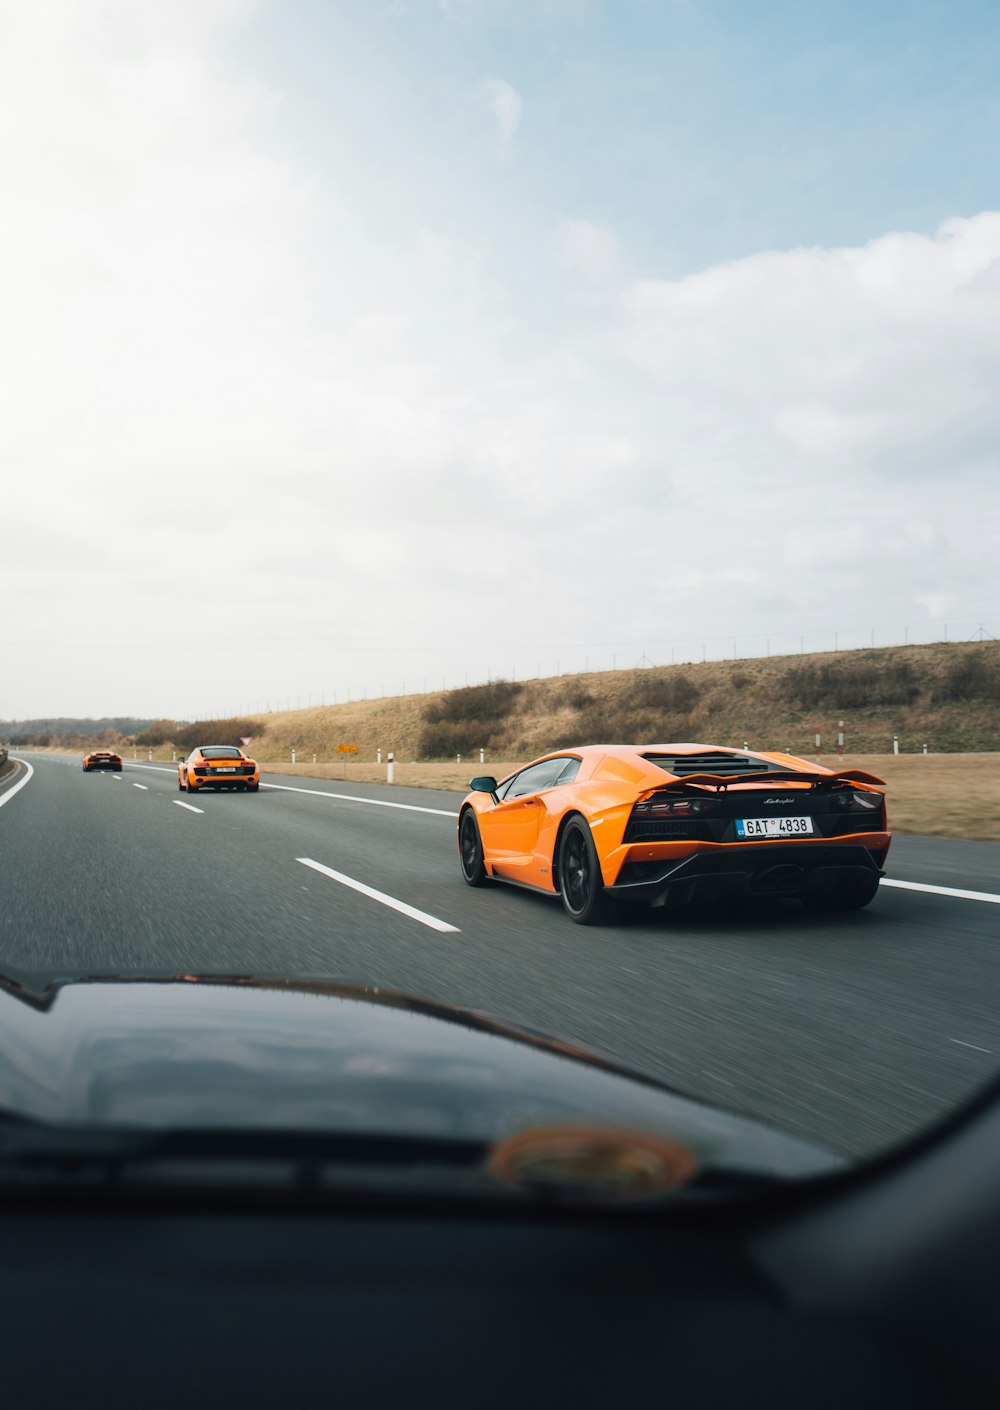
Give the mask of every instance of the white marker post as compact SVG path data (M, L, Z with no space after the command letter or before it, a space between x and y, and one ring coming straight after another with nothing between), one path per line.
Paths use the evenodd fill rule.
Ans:
M841 765L844 761L844 720L838 721L838 760Z
M817 762L819 762L821 755L821 729L819 725L814 726L815 750L815 757Z
M893 755L899 755L899 745L898 736L894 735L893 738Z
M389 751L386 756L387 760L387 783L392 784L394 780L394 755L393 751Z
M381 765L382 761L382 752L381 748L377 748L377 764Z
M485 763L484 753L484 749L480 747L479 754L479 761L481 765Z
M296 749L293 747L291 751L291 761L294 765L296 762Z

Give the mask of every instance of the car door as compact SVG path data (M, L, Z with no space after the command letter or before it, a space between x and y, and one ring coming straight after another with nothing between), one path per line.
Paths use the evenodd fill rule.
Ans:
M486 815L480 819L485 847L495 873L508 879L538 883L534 871L534 855L540 829L545 817L545 805L541 795L553 788L559 780L569 781L567 775L576 773L572 766L580 762L565 755L530 765L512 778L504 787L498 804Z

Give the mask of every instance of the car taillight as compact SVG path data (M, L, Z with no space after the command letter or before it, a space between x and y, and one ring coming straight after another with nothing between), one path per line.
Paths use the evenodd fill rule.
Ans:
M841 811L865 813L881 809L884 801L883 795L876 793L847 792L835 795L836 805Z
M665 800L651 799L638 802L634 805L632 816L637 819L676 818L687 818L702 817L718 813L718 805L716 800L707 798L680 798L667 801Z

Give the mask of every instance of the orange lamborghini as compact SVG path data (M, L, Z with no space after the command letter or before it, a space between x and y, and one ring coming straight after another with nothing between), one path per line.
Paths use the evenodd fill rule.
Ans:
M237 747L221 745L206 745L195 748L186 760L182 760L178 765L178 787L180 791L195 792L210 788L227 788L255 792L259 790L259 772L257 763Z
M122 772L122 757L117 752L110 750L96 750L86 755L83 760L82 767L84 772L100 769L108 769L118 772Z
M652 906L676 906L698 899L758 896L794 896L813 909L856 909L874 899L890 843L882 780L857 770L832 771L786 754L764 754L700 744L668 744L652 746L588 746L547 755L500 782L491 777L474 778L458 815L458 848L463 877L473 887L497 879L559 896L573 922L591 924L605 916L609 898Z

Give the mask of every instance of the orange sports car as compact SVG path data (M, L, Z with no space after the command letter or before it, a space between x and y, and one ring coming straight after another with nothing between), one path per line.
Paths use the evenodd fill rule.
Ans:
M117 752L110 750L96 750L86 755L83 760L82 767L84 772L100 769L108 769L118 772L122 772L122 757Z
M702 899L758 896L795 897L813 909L856 909L874 898L890 844L882 780L857 770L829 770L786 754L764 754L702 744L666 744L645 746L588 746L546 755L498 783L493 777L475 777L458 815L458 849L463 877L473 887L497 879L559 896L572 921L589 925L604 917L609 899L669 907Z
M255 792L259 790L259 772L257 763L237 747L222 745L204 745L194 749L187 759L178 763L178 787L180 791L194 792L209 788L228 788Z

